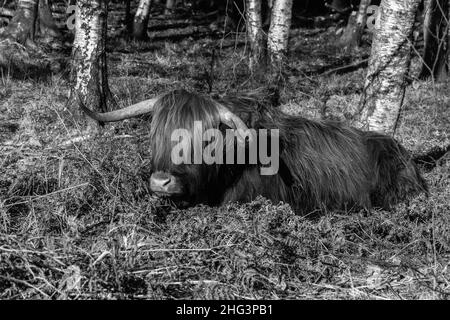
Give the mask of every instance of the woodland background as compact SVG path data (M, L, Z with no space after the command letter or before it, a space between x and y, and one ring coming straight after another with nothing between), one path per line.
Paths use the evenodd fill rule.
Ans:
M140 31L134 20L140 1L108 1L106 32L97 43L103 43L96 52L97 65L87 78L108 87L107 100L101 98L102 87L82 83L77 77L85 66L86 59L75 64L74 31L66 28L73 12L65 12L72 2L39 0L38 15L25 32L18 32L30 16L18 17L20 2L25 10L32 1L0 1L0 299L404 299L448 299L450 295L450 165L448 153L450 120L447 40L448 34L448 14L441 14L437 30L426 18L427 2L417 1L411 31L405 76L395 85L405 90L404 100L392 102L396 124L388 129L409 151L423 159L421 169L430 187L430 197L423 195L397 206L392 211L330 212L316 218L296 216L288 205L271 203L262 197L245 205L232 204L219 208L200 206L186 210L179 210L151 195L148 184L150 174L149 121L144 117L99 127L82 116L75 101L76 93L98 110L120 108L180 87L202 93L223 94L271 87L276 93L279 106L283 111L313 119L335 119L351 123L366 91L374 31L355 22L360 1L293 1L286 45L276 56L255 54L255 38L249 35L247 4L241 1L151 1L146 28ZM261 31L267 36L270 23L270 8L262 11ZM105 5L104 1L78 1L78 5ZM448 10L448 2L430 0ZM399 28L408 28L407 22L399 21ZM433 30L431 38L427 45L427 30ZM399 0L382 0L395 4Z

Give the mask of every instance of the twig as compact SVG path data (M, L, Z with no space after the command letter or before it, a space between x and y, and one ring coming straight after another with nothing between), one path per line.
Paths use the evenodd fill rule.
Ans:
M369 59L368 58L345 66L343 66L329 70L320 74L321 76L328 75L335 73L339 73L345 71L349 69L356 69L363 66L368 63Z

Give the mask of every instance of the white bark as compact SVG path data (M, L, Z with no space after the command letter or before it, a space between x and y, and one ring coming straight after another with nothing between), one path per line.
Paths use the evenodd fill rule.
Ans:
M152 0L140 0L139 3L138 8L135 15L133 25L133 37L137 38L138 39L144 39L148 37L147 34L147 27L149 19Z
M374 36L371 55L361 105L361 119L365 129L389 133L394 133L398 116L403 102L405 91L405 80L410 64L412 32L416 13L420 0L382 0L380 8L380 24L374 31Z
M271 22L268 37L268 49L269 59L270 64L280 66L284 59L287 50L289 35L289 31L291 23L292 7L292 0L273 0Z
M250 44L250 53L249 66L252 71L258 67L262 61L263 57L263 32L262 27L261 4L261 0L246 0L246 12L247 30L247 34Z
M140 0L136 13L135 17L135 21L144 21L149 14L150 12L151 2L153 1L149 0Z
M97 0L93 1L87 0L78 0L77 3L75 25L75 37L72 54L73 64L72 75L74 86L75 99L81 98L85 104L97 110L106 111L106 100L109 95L109 89L107 81L106 60L106 18L107 12L105 0Z

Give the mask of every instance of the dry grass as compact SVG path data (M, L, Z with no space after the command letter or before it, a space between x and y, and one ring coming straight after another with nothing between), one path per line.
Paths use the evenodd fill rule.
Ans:
M450 295L450 163L447 159L425 175L432 193L400 205L392 212L380 211L355 213L331 212L314 220L294 215L288 205L271 203L261 198L244 205L231 204L222 208L197 207L180 211L151 196L148 187L150 153L147 120L135 119L107 126L99 136L74 144L68 140L82 134L66 104L68 83L57 75L44 82L18 81L3 75L0 96L0 299L42 298L47 299L184 298L305 299L448 299ZM220 40L185 41L175 44L129 44L119 40L110 45L109 60L111 87L120 104L126 105L179 86L202 92L208 91L208 75L212 49ZM313 117L325 116L343 119L358 104L364 71L321 77L307 74L312 67L336 63L343 55L323 46L331 35L320 30L298 31L292 39L291 72L286 78L283 100L285 111ZM421 152L431 147L449 145L448 83L438 85L415 82L408 92L408 98L397 136L412 152ZM214 90L221 92L250 88L255 85L248 73L243 57L245 46L232 46L234 38L219 49L214 74Z

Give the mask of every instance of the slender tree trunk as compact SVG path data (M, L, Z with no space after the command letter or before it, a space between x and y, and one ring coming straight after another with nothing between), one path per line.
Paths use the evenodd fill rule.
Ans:
M125 2L125 21L126 31L127 35L131 35L133 27L133 22L131 12L131 0L124 0Z
M148 39L147 28L149 19L152 0L140 0L139 5L134 18L133 27L133 38L140 40L144 40Z
M166 15L171 14L173 9L176 4L176 0L167 0L166 3L166 5L164 13Z
M73 92L75 100L79 99L87 106L95 110L103 112L107 111L107 100L112 100L107 78L106 51L107 11L107 0L78 0L75 23L75 37L72 54L72 81L74 84L74 88Z
M261 0L246 0L247 27L247 35L249 39L250 45L250 51L249 65L252 72L256 71L257 68L261 67L261 64L264 63L264 36L262 28L261 4Z
M3 37L8 38L19 43L24 44L30 40L34 40L35 34L35 28L37 16L38 8L38 0L19 0L17 6L16 11L12 19L3 33Z
M39 15L39 24L41 36L47 39L52 40L56 38L61 38L61 33L58 28L53 18L50 6L49 0L39 0L39 5L38 9Z
M352 13L349 18L347 26L341 39L340 44L347 50L351 50L356 47L360 46L363 33L366 25L367 19L367 10L370 4L371 0L361 0L360 3L359 8L356 14Z
M446 58L446 62L449 70L448 71L449 73L450 69L450 0L448 0L448 5L447 3L448 12L447 10L448 16L447 14L448 19L447 24L447 50L446 54L447 54Z
M262 17L263 21L262 23L263 25L263 29L267 32L270 26L271 15L273 3L273 0L261 0L263 1L262 6Z
M409 69L410 62L413 27L417 10L420 0L382 0L380 8L380 25L375 29L369 66L360 107L360 119L365 129L394 134L398 117L404 98L406 82L405 77Z
M268 37L268 51L269 65L277 70L281 70L287 50L292 11L292 0L274 0L272 8L271 22Z
M425 79L432 77L437 81L441 81L447 79L448 65L448 37L449 27L448 23L449 15L449 5L448 0L428 0L425 8L424 31L424 41L425 45L424 50L422 70L419 76L420 79Z

